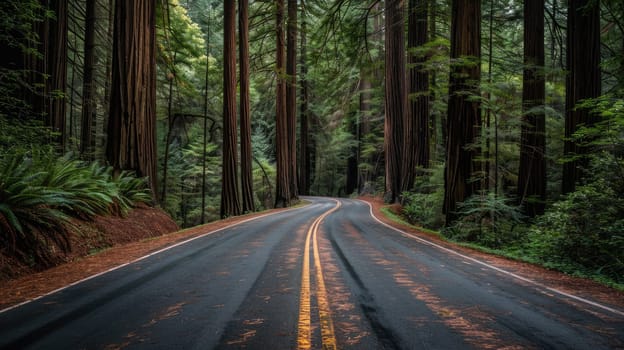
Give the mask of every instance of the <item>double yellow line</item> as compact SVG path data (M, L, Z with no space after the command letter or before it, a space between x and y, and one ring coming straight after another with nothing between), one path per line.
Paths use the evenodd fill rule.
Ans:
M325 212L314 221L307 233L305 244L300 297L299 319L298 324L298 349L311 349L311 315L310 264L310 241L312 238L313 244L313 251L317 285L316 293L318 305L321 331L322 345L322 349L336 349L336 339L327 296L318 247L317 234L320 223L330 214L340 208L341 203L335 199L336 206Z

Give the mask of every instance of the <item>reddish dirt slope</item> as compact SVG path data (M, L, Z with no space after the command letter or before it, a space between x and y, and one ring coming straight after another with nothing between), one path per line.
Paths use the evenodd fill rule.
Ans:
M127 218L99 218L93 223L81 223L81 237L73 237L73 250L70 256L65 257L66 262L58 266L39 272L17 264L9 258L0 254L0 270L4 276L0 281L0 309L32 299L72 283L136 259L175 243L257 216L266 214L266 212L235 217L180 231L172 220L162 210L151 208L138 208L130 213ZM280 211L286 209L276 209L272 211Z

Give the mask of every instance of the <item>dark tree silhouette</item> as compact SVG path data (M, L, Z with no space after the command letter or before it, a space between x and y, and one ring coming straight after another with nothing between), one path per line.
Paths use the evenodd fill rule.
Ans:
M286 113L288 133L289 167L289 178L290 194L291 200L298 200L297 160L296 133L297 111L297 76L296 78L297 69L297 0L288 0L288 6L287 11L288 15L287 32L287 48L286 71L288 81L286 87Z
M83 81L82 106L81 128L80 149L80 154L83 159L94 159L95 143L95 122L96 112L95 89L95 81L94 72L96 63L95 46L96 1L87 1L86 6L85 27Z
M600 19L599 2L592 0L568 0L567 42L566 59L568 73L566 84L566 107L564 156L574 159L564 163L562 180L562 193L574 192L576 184L582 177L582 169L587 166L587 160L579 158L588 152L588 148L579 144L581 140L573 140L572 137L581 125L590 126L596 122L596 116L592 115L587 108L575 108L579 101L590 98L599 97L601 90L600 55Z
M301 8L302 17L301 26L300 54L299 58L300 62L300 80L301 84L300 99L300 138L299 144L300 156L298 164L300 168L298 177L299 181L298 184L299 192L304 195L309 194L310 182L310 144L309 140L308 99L307 66L306 60L307 50L305 9L304 5Z
M408 78L407 82L410 96L404 125L404 144L406 150L403 154L403 160L402 191L408 191L413 187L416 173L416 167L427 168L429 164L429 137L430 133L429 126L429 75L422 67L426 57L409 52L408 59L410 67L408 71ZM408 31L408 50L423 46L428 40L428 5L426 0L409 0Z
M451 18L451 68L449 86L449 96L447 122L447 150L446 154L444 211L447 225L455 220L457 203L462 202L473 194L478 193L480 181L474 181L475 171L479 168L475 163L477 152L474 144L479 136L481 123L479 102L470 99L470 95L479 95L478 85L480 77L480 45L481 9L480 0L453 0Z
M406 108L405 81L405 55L404 32L404 2L399 0L387 0L385 4L385 23L386 27L385 34L385 107L386 111L385 122L385 136L384 141L385 145L386 177L386 200L393 203L398 201L402 186L402 166L403 134L403 119Z
M520 160L518 180L518 196L526 214L531 217L543 214L546 195L545 131L545 116L544 111L545 93L544 56L544 0L524 1L524 53L523 100L523 113L521 129Z

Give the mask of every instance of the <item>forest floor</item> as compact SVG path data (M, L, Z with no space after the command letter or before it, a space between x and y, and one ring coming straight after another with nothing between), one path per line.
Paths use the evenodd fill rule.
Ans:
M35 298L94 275L131 262L166 247L215 230L268 213L286 210L280 209L234 217L179 231L173 221L161 210L150 208L140 208L131 212L126 219L112 218L98 218L95 224L100 231L87 228L82 235L91 238L87 239L75 237L73 255L66 263L40 272L33 272L18 266L12 273L22 275L16 278L0 280L0 310ZM384 222L401 230L408 234L423 238L433 243L487 263L494 266L553 289L566 293L615 306L624 309L624 293L590 280L571 276L537 266L477 251L470 248L458 246L431 233L423 232L412 226L394 221L385 216L381 210L385 205L381 198L361 197L372 205L374 215ZM112 247L101 250L94 249L95 242L105 242ZM0 263L0 268L6 268L11 262L4 259ZM400 208L391 207L395 212Z

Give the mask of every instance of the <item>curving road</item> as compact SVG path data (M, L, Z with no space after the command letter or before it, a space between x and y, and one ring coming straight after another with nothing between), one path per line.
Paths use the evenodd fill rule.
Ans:
M0 313L0 348L31 349L221 349L238 348L255 349L465 349L605 349L624 348L624 311L560 293L481 262L392 229L373 218L367 203L348 199L308 198L311 205L261 217L214 232L18 307Z

